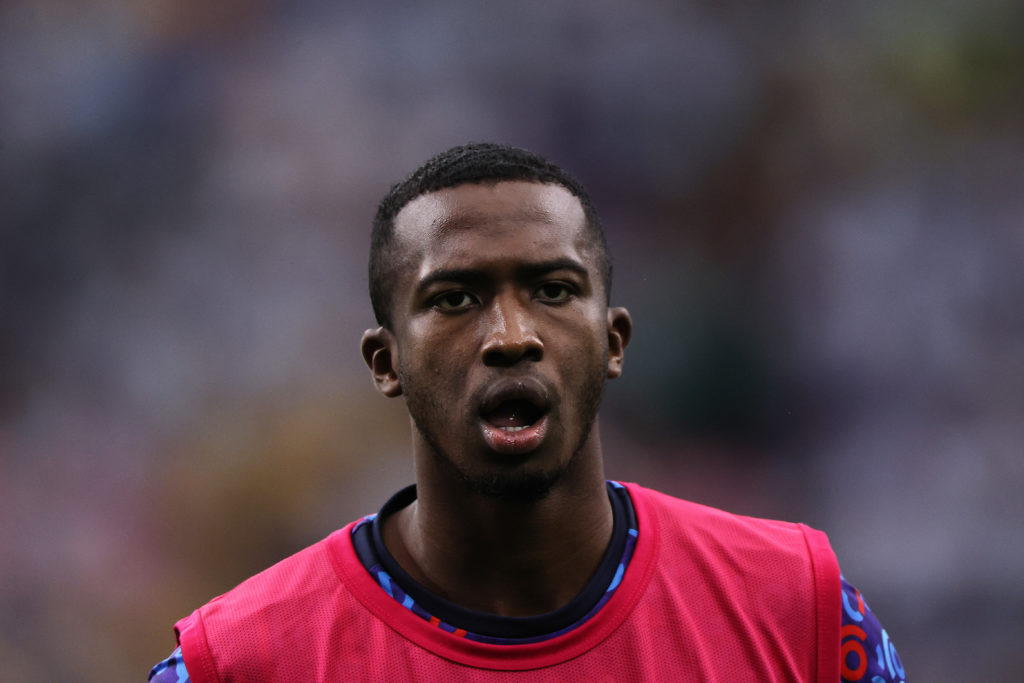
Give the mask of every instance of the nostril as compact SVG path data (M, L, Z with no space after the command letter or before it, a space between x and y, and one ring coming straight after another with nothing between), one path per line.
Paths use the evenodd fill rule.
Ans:
M523 361L537 362L541 360L543 355L543 348L538 339L532 338L513 343L503 342L493 343L486 346L483 351L482 358L485 365L494 366L508 366Z
M540 346L533 346L531 345L526 351L523 355L524 359L533 361L537 361L541 360L542 355Z

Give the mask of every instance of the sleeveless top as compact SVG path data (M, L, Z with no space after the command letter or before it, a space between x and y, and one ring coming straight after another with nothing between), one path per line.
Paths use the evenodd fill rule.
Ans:
M614 592L597 613L566 633L538 642L499 644L471 640L422 618L382 590L357 557L351 532L356 522L248 580L179 621L175 627L188 673L194 683L248 681L415 680L454 677L460 680L563 680L836 681L840 679L840 581L838 564L824 534L803 525L737 516L627 483L640 532L631 559Z

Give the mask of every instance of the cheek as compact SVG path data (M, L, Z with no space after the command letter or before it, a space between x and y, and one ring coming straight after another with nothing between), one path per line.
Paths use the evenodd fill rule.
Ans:
M571 324L563 324L560 334L561 342L567 346L572 352L581 356L587 356L591 354L600 355L605 355L607 351L608 340L607 335L607 326L603 320L597 320L590 316L585 316Z
M435 381L441 383L448 383L464 374L468 352L464 343L460 344L456 335L439 332L425 337L420 347L420 351L417 355L418 367Z

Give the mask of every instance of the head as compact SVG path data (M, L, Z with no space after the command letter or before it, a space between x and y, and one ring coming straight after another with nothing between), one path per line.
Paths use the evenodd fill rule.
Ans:
M549 161L525 149L492 143L471 143L450 148L428 160L407 177L393 186L379 204L372 228L369 264L369 283L371 304L377 323L385 328L391 328L391 285L395 280L395 273L402 263L401 255L396 253L393 240L396 215L411 201L424 194L465 184L490 184L502 181L521 181L560 185L576 197L585 215L588 232L597 256L606 303L610 300L612 268L599 215L583 185L567 172Z
M457 148L436 158L394 188L383 202L374 229L371 275L379 328L365 332L361 349L378 388L387 396L404 396L412 421L418 482L428 479L498 497L521 500L540 499L581 462L601 471L596 417L605 380L619 375L632 326L626 309L608 308L608 256L594 210L581 187L563 172L528 152L490 145Z

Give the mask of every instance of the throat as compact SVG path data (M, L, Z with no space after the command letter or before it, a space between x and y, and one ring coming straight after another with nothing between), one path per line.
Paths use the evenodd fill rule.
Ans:
M610 514L594 520L582 528L572 529L573 524L551 525L549 515L543 513L546 522L527 512L522 505L516 505L518 519L491 517L483 511L471 516L481 525L474 528L451 529L441 539L434 532L441 527L433 526L420 537L427 542L410 548L397 537L400 529L393 529L390 540L399 548L396 557L415 581L434 594L462 608L501 617L532 617L561 610L579 596L594 576L609 545L613 526ZM599 589L608 587L606 579Z
M573 523L552 525L552 514L542 514L547 524L519 506L518 525L507 515L499 520L478 509L476 514L461 508L457 519L472 528L449 528L415 501L415 489L403 491L386 504L371 527L379 559L363 560L364 567L381 562L394 584L402 588L424 611L453 626L473 633L502 638L524 638L559 632L584 618L605 594L619 566L628 560L626 529L637 526L626 494L609 487L606 499L615 513L575 528ZM575 515L562 513L554 516L567 522ZM571 505L576 511L587 506Z

